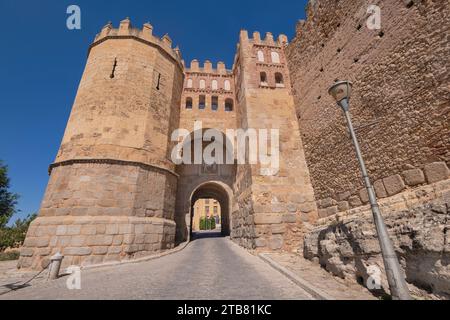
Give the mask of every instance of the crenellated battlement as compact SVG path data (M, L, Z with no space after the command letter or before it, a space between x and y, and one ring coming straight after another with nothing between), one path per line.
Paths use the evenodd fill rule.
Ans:
M232 74L231 70L227 69L225 63L221 61L218 62L215 68L214 69L213 65L210 60L207 60L203 62L202 67L198 61L199 60L195 59L193 60L192 60L189 67L185 67L185 72L190 73L198 73L219 74L224 75L228 74Z
M265 36L266 37L262 38L260 32L256 31L252 33L254 34L250 38L247 30L241 30L240 33L240 42L245 43L251 43L256 45L276 47L284 47L288 45L288 38L285 34L280 34L277 39L278 40L275 40L273 34L270 32L266 32Z
M145 23L141 29L133 27L129 18L126 18L120 22L119 28L115 28L110 21L104 26L99 34L97 34L91 47L96 45L109 38L119 38L123 37L126 38L130 37L139 39L147 43L157 46L166 52L178 62L182 65L182 60L181 53L178 47L172 48L173 42L169 35L167 34L160 38L153 34L153 26L149 22Z

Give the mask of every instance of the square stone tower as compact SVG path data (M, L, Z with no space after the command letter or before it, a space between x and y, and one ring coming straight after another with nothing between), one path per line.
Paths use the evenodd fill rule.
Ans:
M303 237L302 224L314 221L318 218L314 195L306 162L296 115L286 58L284 51L287 44L287 37L281 34L276 41L271 33L267 33L264 40L257 31L250 39L246 30L240 32L240 39L234 67L236 94L238 109L238 127L245 129L278 129L280 137L280 170L274 175L265 175L260 165L239 166L236 180L236 195L240 208L235 217L234 237L239 238L243 246L274 250L285 249L297 249Z

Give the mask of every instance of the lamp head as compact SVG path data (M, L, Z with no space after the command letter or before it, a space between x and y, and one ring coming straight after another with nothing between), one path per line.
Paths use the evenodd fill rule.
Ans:
M350 97L352 92L352 86L353 86L352 82L348 81L338 81L331 87L330 88L328 92L335 100L338 104L340 106L345 110L348 110L348 106Z

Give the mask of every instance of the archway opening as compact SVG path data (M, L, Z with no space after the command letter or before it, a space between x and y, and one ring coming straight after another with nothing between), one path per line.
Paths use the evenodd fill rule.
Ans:
M191 198L191 222L190 226L191 239L208 237L229 236L230 234L230 200L227 191L219 184L211 182L202 185L196 189Z
M196 239L197 235L212 233L210 234L221 234L221 224L222 220L221 213L221 207L220 202L216 199L212 198L198 199L193 206L192 219L192 225L191 223L193 237Z
M201 199L217 202L220 213L219 217L220 227L218 234L225 236L230 235L231 213L234 207L234 200L233 185L236 174L236 163L233 150L226 146L234 146L224 133L219 130L204 128L193 132L186 138L180 151L179 157L183 159L182 163L177 166L176 171L179 176L177 191L177 197L175 213L176 231L176 243L179 244L192 239L193 231L197 231L200 222L195 218L196 212L196 202ZM215 216L214 206L211 206L209 217ZM210 145L214 142L213 149Z

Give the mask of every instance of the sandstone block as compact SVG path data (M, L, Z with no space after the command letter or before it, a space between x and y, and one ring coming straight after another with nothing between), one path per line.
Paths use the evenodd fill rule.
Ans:
M274 234L282 234L286 232L286 226L281 224L279 225L272 225L271 228L271 233Z
M337 195L337 200L339 201L343 201L348 199L351 195L350 191L346 191L346 192L341 193Z
M124 247L124 252L128 254L132 254L138 252L139 250L139 245L135 244L133 245L128 245Z
M130 224L123 224L119 226L119 234L130 234L134 233L134 225Z
M314 203L310 202L309 203L305 203L300 205L299 208L300 212L305 213L309 213L313 211L314 211L315 207Z
M134 243L135 237L135 235L133 234L127 234L123 236L123 244L129 245Z
M119 233L119 225L117 224L109 224L111 225L107 225L106 228L105 233L108 235L118 235Z
M99 247L93 247L92 253L95 255L104 255L108 253L108 251L109 247L101 246Z
M327 199L323 199L319 201L318 202L319 209L320 208L322 209L330 207L333 205L334 201L332 198L325 198Z
M88 247L68 247L63 250L63 255L72 256L80 256L89 255L92 253L92 249Z
M425 177L425 176L422 170L418 169L410 169L412 170L407 170L402 173L403 176L405 180L405 183L409 186L416 186L422 184L426 182Z
M289 213L291 214L284 214L282 217L282 222L285 223L296 223L297 221L297 215L295 214Z
M115 235L113 238L113 245L116 246L120 245L124 242L123 241L124 236L122 235Z
M374 186L375 192L378 198L386 198L388 195L384 185L383 180L377 180L374 184Z
M100 224L96 225L96 233L97 235L101 235L106 233L106 225L104 224Z
M383 179L383 182L386 190L389 196L392 196L399 193L404 190L406 186L405 185L401 176L397 174Z
M85 235L83 236L90 235L95 235L96 233L96 226L90 225L83 225L81 229L81 235Z
M144 234L145 232L145 225L141 224L137 224L139 225L135 225L134 230L135 228L135 234L140 235L140 234Z
M362 202L360 198L358 197L360 196L353 196L349 198L348 201L351 207L357 207L362 205Z
M341 212L346 211L350 209L350 205L349 205L348 201L343 201L338 203L338 211Z
M366 188L364 188L359 191L359 195L361 200L364 204L369 202L369 198L368 193Z
M24 244L24 246L29 247L33 247L38 248L47 247L49 244L50 238L48 237L41 237L39 238L27 238Z
M308 201L308 198L306 196L302 194L297 193L295 194L291 194L289 197L289 201L292 202L299 204L303 203Z
M288 211L291 213L296 213L297 211L297 205L293 204L289 204L287 207Z
M275 235L271 237L270 237L269 241L269 245L270 249L274 250L278 250L282 248L283 244L283 237L280 235Z
M310 220L310 214L305 213L301 213L300 218L302 222L309 222Z
M63 246L61 247L69 246L72 238L71 236L59 236L57 240L58 247L59 246Z
M97 236L92 236L87 239L87 245L92 246L108 246L112 245L113 240L113 236L111 235L95 235Z
M67 228L66 235L72 235L70 236L79 235L81 234L81 226L79 225L68 225Z
M30 248L23 247L20 251L20 256L23 257L32 257L34 253L34 249Z
M70 245L72 247L79 247L83 246L86 240L86 237L84 236L74 236L71 238Z
M63 225L57 227L56 234L57 236L61 236L66 235L67 231L67 226Z
M36 250L35 255L40 256L49 256L51 254L51 250L53 250L49 247L45 248L40 248Z
M261 214L259 213L254 215L254 220L255 224L277 224L282 223L282 215L280 214Z
M437 162L426 165L424 171L425 171L425 175L429 184L438 182L449 178L449 170L445 162Z
M120 254L122 251L122 247L120 246L110 246L108 250L108 254Z
M267 243L265 239L263 238L258 238L258 240L257 238L255 242L256 246L256 247L260 248L261 247L266 247Z

